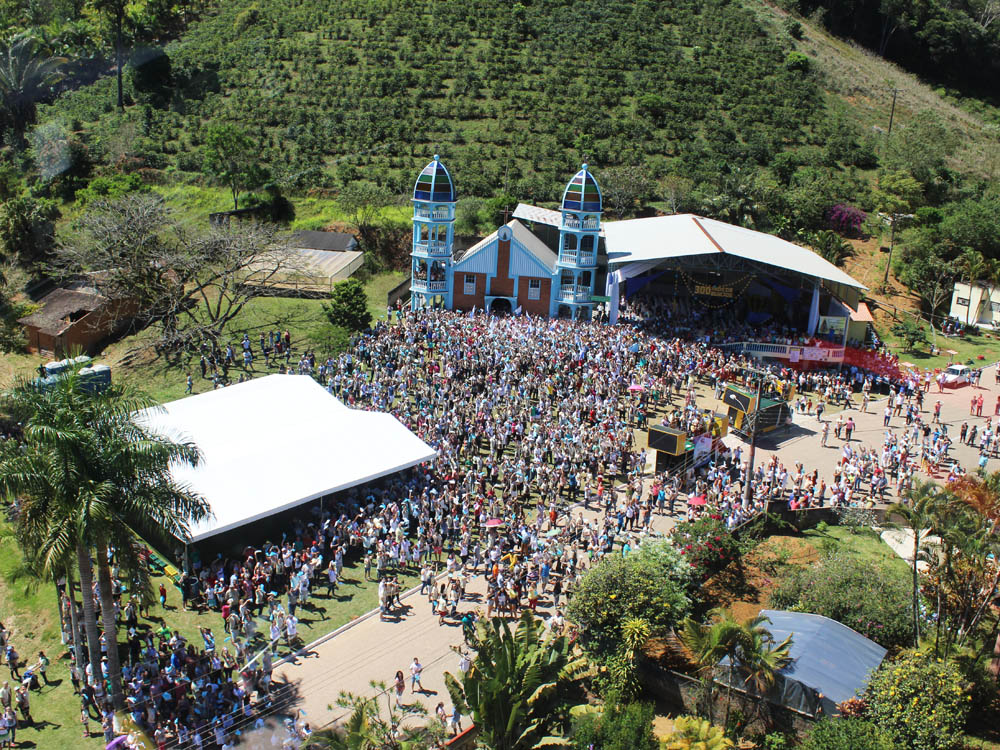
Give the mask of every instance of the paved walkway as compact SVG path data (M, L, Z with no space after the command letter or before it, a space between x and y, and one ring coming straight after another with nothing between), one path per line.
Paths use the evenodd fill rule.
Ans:
M303 710L314 729L345 718L347 711L335 704L340 690L374 696L370 683L373 679L391 685L396 670L402 670L407 677L406 702L419 698L431 714L440 700L450 713L451 703L444 684L445 670L457 675L458 657L450 648L462 643L461 627L456 624L440 626L425 597L413 593L403 598L406 609L397 619L380 621L377 612L359 619L293 660L274 669L277 680L289 682L299 694L295 706ZM790 435L776 442L767 436L758 439L757 462L764 461L774 452L788 467L800 459L807 468L819 468L821 477L829 479L834 465L840 458L843 441L835 440L831 429L827 448L820 445L820 426L815 417L796 416L796 427ZM962 421L983 426L986 418L969 417L969 401L973 393L984 395L984 414L992 414L998 392L991 369L983 375L983 389L962 388L938 394L936 384L925 396L924 419L929 419L936 400L942 401L942 420L956 437ZM857 425L853 438L855 444L882 445L884 400L871 403L869 414L849 410ZM409 665L416 656L424 666L424 695L412 696L409 685ZM975 468L979 453L974 447L956 445L951 452L970 470ZM701 387L699 405L719 409L718 402ZM665 533L674 523L673 519L655 516L654 529ZM468 590L473 596L484 594L484 577L476 576ZM551 601L543 600L540 612L545 617L551 612ZM898 430L906 423L902 418L892 419L891 427ZM741 440L732 434L725 441L735 447ZM464 602L466 608L481 606L474 602ZM996 469L997 460L991 459L989 469ZM596 516L596 511L586 511L587 518Z

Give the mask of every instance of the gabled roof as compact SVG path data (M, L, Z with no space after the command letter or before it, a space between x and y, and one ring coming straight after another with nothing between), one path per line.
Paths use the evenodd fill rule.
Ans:
M531 269L526 266L518 266L518 260L512 252L510 260L510 272L515 275L529 275L534 270L543 271L547 274L553 274L556 266L557 255L541 240L519 221L513 219L505 225L512 230L512 241L521 246L535 263L538 269ZM481 271L495 268L496 262L495 253L498 229L464 252L454 265L456 271Z
M41 309L17 321L23 325L34 327L45 335L59 335L76 321L66 320L75 313L89 313L102 307L108 300L99 294L65 289L55 289L40 300Z
M769 234L690 214L679 214L602 223L610 262L616 264L665 259L694 255L725 253L749 260L782 268L863 291L865 286L811 250Z

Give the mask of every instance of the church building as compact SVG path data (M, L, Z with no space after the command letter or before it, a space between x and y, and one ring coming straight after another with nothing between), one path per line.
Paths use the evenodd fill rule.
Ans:
M442 306L448 309L474 310L590 320L594 314L594 296L601 231L602 197L598 183L584 163L565 188L559 212L529 207L540 214L537 234L516 217L473 246L459 253L454 251L454 230L456 194L452 177L437 155L421 172L414 187L411 289L412 306Z

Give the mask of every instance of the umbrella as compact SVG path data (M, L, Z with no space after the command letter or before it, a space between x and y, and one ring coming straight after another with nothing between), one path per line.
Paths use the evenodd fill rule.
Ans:
M947 351L945 352L951 355L957 355L958 353L957 351L952 349L944 350Z
M640 384L634 383L627 388L631 392L644 391L646 387Z
M497 518L487 520L485 524L486 528L494 528L505 525L501 519Z
M688 505L697 506L701 506L706 505L707 501L705 495L697 495L699 496L690 497L687 502Z
M907 368L912 368L916 366L912 363L908 362L903 362L899 364L901 365L899 366Z
M113 750L121 746L125 743L127 739L127 735L121 735L110 742L106 746L106 750Z

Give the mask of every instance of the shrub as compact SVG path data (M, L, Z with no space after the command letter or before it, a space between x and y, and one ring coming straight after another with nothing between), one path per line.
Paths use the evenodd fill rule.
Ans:
M896 661L884 663L872 679L867 692L870 703L869 716L876 726L883 730L897 745L908 750L948 750L962 746L961 738L970 701L961 673L954 664L935 659L919 652L907 652Z
M621 639L622 626L628 618L643 618L649 623L651 636L663 636L688 613L690 604L686 591L691 572L677 551L664 542L643 544L638 551L624 558L617 556L607 557L585 574L568 607L569 618L580 627L583 642L592 652L607 655L615 651Z
M886 734L870 721L856 718L825 718L818 722L799 746L800 750L872 750L893 750L893 743Z
M602 712L585 714L574 722L573 739L573 746L582 750L586 750L592 747L604 750L658 750L658 743L652 729L655 711L651 703L628 703L619 705L607 704Z
M843 234L854 236L858 235L867 217L866 213L860 209L848 204L838 203L830 208L828 214L828 218L831 228Z
M842 623L889 649L902 647L910 642L912 635L912 624L909 619L911 590L907 575L904 571L870 561L860 561L856 557L840 553L834 553L805 569L798 571L782 581L772 595L770 606L823 615Z
M698 519L692 522L682 522L675 527L671 535L671 541L684 557L692 569L694 577L697 581L702 581L727 565L738 556L739 550L737 541L726 527L720 516L712 514Z

